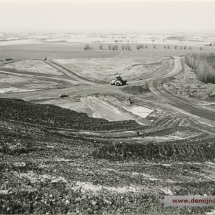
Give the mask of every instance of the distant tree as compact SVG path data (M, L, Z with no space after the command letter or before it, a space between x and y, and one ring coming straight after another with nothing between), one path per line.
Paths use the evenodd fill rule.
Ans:
M85 52L86 50L90 50L91 48L89 44L86 44L84 47Z
M119 41L117 40L113 41L116 43Z
M203 47L200 47L200 50L203 50Z
M117 45L113 45L112 48L113 51L118 49L118 46Z
M186 48L188 47L184 46L184 50L188 49Z
M103 49L103 45L101 43L99 47L101 51Z
M164 49L166 49L166 46L164 46Z
M145 46L146 50L148 47L146 44Z
M141 47L139 43L137 46L136 44L136 49L139 50L140 50Z
M122 44L121 49L124 50L125 48L124 44L123 46Z
M175 46L175 49L177 49L177 46Z
M156 49L156 45L154 45L153 48Z
M108 46L109 51L112 47L112 45L110 43Z
M153 44L155 41L153 38L152 40Z
M126 45L125 48L125 50L127 50L131 51L131 49L130 45Z
M192 47L190 45L189 49L192 50Z
M170 46L168 44L167 48L170 49Z

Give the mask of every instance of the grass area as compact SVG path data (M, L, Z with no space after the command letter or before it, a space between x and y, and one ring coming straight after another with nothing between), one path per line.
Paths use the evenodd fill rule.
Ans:
M186 62L194 71L196 73L199 80L205 83L214 83L215 85L215 54L213 53L206 53L202 54L192 54L186 55L186 59L185 57Z

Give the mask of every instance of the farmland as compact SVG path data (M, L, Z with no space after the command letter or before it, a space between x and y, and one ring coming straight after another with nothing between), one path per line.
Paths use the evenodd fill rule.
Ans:
M84 51L84 43L45 43L41 44L0 46L0 59L0 124L0 213L26 213L55 214L59 213L68 214L76 213L99 214L105 213L119 214L204 214L211 211L212 207L164 207L160 201L167 195L214 195L215 175L214 176L215 143L214 128L215 124L214 99L211 95L214 89L214 83L206 84L198 80L196 75L186 64L184 56L189 53L202 53L197 45L187 50L176 48L171 44L169 49L164 49L163 45L159 44L154 48L152 44L148 44L148 48L137 50L135 44L130 44L132 51L118 49L114 51L107 48L107 44L103 44L104 50L99 50L99 44L91 44L94 50ZM108 83L114 78L118 73L129 82L123 87L112 86ZM205 47L203 51L213 52L213 47ZM67 93L68 97L60 98L60 96ZM3 60L6 58L13 58L8 62ZM48 59L44 60L45 55Z

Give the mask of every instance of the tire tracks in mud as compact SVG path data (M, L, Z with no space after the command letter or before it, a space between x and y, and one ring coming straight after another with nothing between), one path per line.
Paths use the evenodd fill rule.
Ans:
M162 84L165 79L175 75L181 71L182 69L181 57L175 57L174 64L174 69L169 73L163 76L159 79L155 79L149 80L148 84L150 90L155 96L158 101L164 103L160 105L171 109L176 112L178 112L183 115L186 115L187 119L190 121L191 125L200 129L208 133L215 135L214 133L215 121L215 113L211 111L207 110L204 110L194 106L191 104L175 96L170 93L165 89L164 88Z
M43 61L54 68L58 70L71 79L78 81L81 83L92 85L102 84L106 84L106 82L104 82L96 80L90 80L79 75L69 69L65 67L60 64L53 61Z
M63 76L59 77L56 77L58 76L54 77L49 75L43 74L39 74L23 72L15 72L4 69L4 71L0 71L0 74L11 75L15 76L28 78L32 78L48 81L63 82L67 82L75 86L76 84L77 86L77 81L69 79L69 80L62 77Z

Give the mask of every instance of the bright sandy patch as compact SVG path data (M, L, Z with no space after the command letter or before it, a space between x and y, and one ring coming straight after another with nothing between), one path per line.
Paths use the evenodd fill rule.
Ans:
M35 90L30 90L17 88L13 87L10 87L6 88L2 88L0 89L0 93L4 93L17 92L26 92L33 91Z
M127 108L127 110L128 110L134 114L143 118L145 118L154 111L154 110L139 106L134 106L130 108Z
M123 111L123 110L128 113L132 113L129 115L134 117L132 118L138 117L145 118L155 110L151 109L145 107L133 105L131 105L121 102L117 99L115 97L109 96L101 96L98 98L105 100L103 101L107 101L110 104L112 104L119 109Z
M84 191L92 191L90 192L96 193L103 190L103 191L105 190L110 192L121 193L137 192L141 192L141 191L143 188L136 186L125 186L121 187L117 186L117 187L106 186L98 185L94 185L90 182L76 182L76 183L73 189L77 189L81 188L83 192Z
M104 101L93 96L87 96L89 97L84 97L80 99L94 112L93 117L98 118L103 118L111 121L130 120L131 119L130 116L129 116L121 111L115 107L109 104Z

